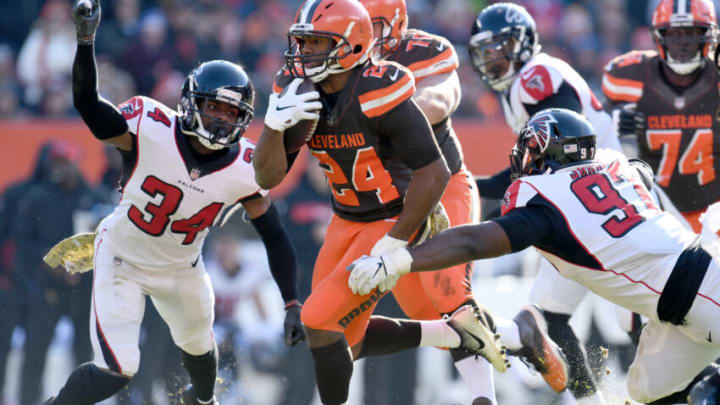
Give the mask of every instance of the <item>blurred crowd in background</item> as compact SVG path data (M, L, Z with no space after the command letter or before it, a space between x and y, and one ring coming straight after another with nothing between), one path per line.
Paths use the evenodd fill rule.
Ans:
M187 73L200 61L220 58L238 62L249 72L259 96L256 100L256 116L262 117L273 77L283 62L283 53L287 47L286 31L301 1L297 0L104 0L102 22L96 43L102 95L117 104L136 94L148 95L173 107L178 103L182 81ZM70 78L75 49L74 28L70 18L70 0L24 0L1 2L0 7L0 119L16 119L29 116L62 117L75 115L71 101ZM535 18L544 50L567 61L599 92L602 68L612 57L632 49L653 49L648 27L651 13L658 0L518 0ZM494 95L485 87L467 62L466 42L474 16L490 2L484 0L408 0L410 26L445 36L454 44L461 61L459 73L463 88L463 101L456 115L493 118L502 113Z
M42 256L57 241L78 232L90 230L118 202L119 155L111 148L106 149L107 167L99 185L89 185L77 167L79 153L76 146L66 141L51 141L38 150L33 175L0 191L0 405L34 405L65 379L69 370L58 371L52 348L66 341L66 363L76 364L91 359L88 326L92 273L71 276L62 271L53 271L42 263ZM241 63L249 73L257 90L255 120L262 119L274 75L282 64L287 42L286 31L301 1L297 0L103 0L103 19L96 42L100 94L117 104L137 94L147 95L172 107L177 105L184 76L200 61L223 58ZM254 232L237 213L225 227L212 232L205 253L216 292L216 336L221 348L221 404L310 404L315 394L311 358L306 345L288 349L281 344L282 307ZM70 13L71 0L27 0L0 2L0 120L34 120L40 118L78 118L72 104L70 79L76 44ZM657 0L519 0L535 18L544 51L568 61L600 96L601 70L610 59L631 49L654 49L647 25ZM356 389L368 404L446 404L462 402L462 388L453 391L455 377L447 355L421 362L424 351L409 352L365 361L358 372L366 389ZM489 2L482 0L407 0L411 26L445 36L454 44L460 60L459 74L464 95L457 116L503 121L496 96L480 80L467 61L466 43L473 18ZM320 169L311 161L297 188L276 202L297 248L301 269L300 290L303 299L309 293L311 269L331 214L329 192ZM171 404L185 382L179 355L157 313L148 304L141 347L143 355L139 373L127 390L110 402L120 404ZM497 306L481 295L480 300L500 312L525 301L527 289L498 282L498 276L526 276L537 256L520 256L478 266L477 294L495 294ZM527 375L498 381L500 403L565 403ZM598 376L606 374L606 361L600 346L616 345L612 354L621 376L628 359L623 359L624 335L608 336L587 320L585 338L595 342ZM384 298L376 314L399 315L399 309L390 298Z

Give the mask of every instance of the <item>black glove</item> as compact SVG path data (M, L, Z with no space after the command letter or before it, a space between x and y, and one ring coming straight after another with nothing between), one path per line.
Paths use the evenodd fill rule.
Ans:
M99 0L75 0L72 7L71 13L76 29L76 35L78 43L85 45L90 45L94 43L95 36L100 20L101 12Z
M298 303L295 303L286 308L286 315L284 321L284 332L285 344L288 346L293 346L305 340L305 331L300 319L300 315L302 306Z
M636 111L636 103L627 103L616 109L612 112L613 121L616 127L619 136L635 135L639 137L644 136L646 127L644 113Z

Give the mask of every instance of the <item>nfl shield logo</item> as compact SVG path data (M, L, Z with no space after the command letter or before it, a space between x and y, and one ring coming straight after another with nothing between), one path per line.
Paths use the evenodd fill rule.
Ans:
M195 168L193 168L190 173L190 177L193 181L197 179L201 176L201 172L199 169Z

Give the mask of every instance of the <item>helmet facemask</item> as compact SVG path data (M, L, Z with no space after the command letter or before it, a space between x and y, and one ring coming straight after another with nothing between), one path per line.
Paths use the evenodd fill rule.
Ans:
M334 33L312 30L312 25L304 24L293 24L288 34L288 49L285 53L286 66L295 77L308 78L314 83L318 83L324 80L331 74L335 74L347 71L366 60L368 54L367 50L353 49L346 35L339 35ZM328 51L309 54L303 54L303 45L306 37L317 37L326 38L331 41L332 46ZM346 67L341 66L343 59L357 52L365 52L365 55L355 62ZM354 23L348 25L347 34L352 30Z
M658 28L653 30L653 35L656 42L661 51L662 58L669 68L678 75L686 75L691 73L704 66L706 57L709 55L717 40L714 26L685 26Z
M521 134L516 144L510 152L511 180L513 181L520 177L527 175L539 174L543 173L547 170L543 156L543 151L540 147L536 139L531 135L528 136Z
M373 47L372 56L376 58L383 58L388 56L396 49L400 42L400 38L397 38L392 35L393 31L393 26L398 23L400 18L400 10L397 9L392 21L388 21L384 16L379 16L372 18L373 32L377 26L381 27L381 33L380 37L376 39Z
M186 97L182 98L179 108L182 118L182 123L181 127L184 133L197 137L200 143L205 147L212 150L219 150L230 146L238 142L241 134L246 130L253 117L253 108L242 100L242 93L236 91L231 88L221 88L216 90L215 94L204 93L193 90L192 81L190 83L191 88ZM239 109L239 114L234 123L213 116L204 111L209 100L226 103Z
M483 81L484 81L496 91L503 91L509 87L518 70L517 66L520 62L516 56L521 52L521 46L520 42L513 33L508 31L498 35L493 35L488 31L477 34L471 38L469 48L470 56L473 67L480 74Z

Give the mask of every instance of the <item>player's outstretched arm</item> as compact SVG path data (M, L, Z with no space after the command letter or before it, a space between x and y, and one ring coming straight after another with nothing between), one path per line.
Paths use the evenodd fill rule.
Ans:
M285 343L290 346L297 344L305 339L304 329L300 320L300 304L298 300L297 285L297 265L295 249L288 233L282 225L277 210L268 197L260 197L255 199L247 200L243 204L253 226L259 234L265 246L271 273L278 287L285 302L286 315L284 323Z
M427 271L442 269L480 259L500 256L511 253L511 245L508 236L500 225L493 221L487 221L479 224L459 226L448 229L423 243L410 249L400 248L378 256L364 256L352 263L348 268L351 273L348 282L349 288L355 293L361 295L367 294L377 287L383 292L392 289L397 280L403 275L410 272Z
M427 118L431 125L438 123L450 116L459 104L461 97L461 92L459 79L456 72L452 72L429 76L416 84L416 91L413 98Z
M252 161L255 174L255 182L262 188L268 190L278 185L284 178L288 170L288 163L285 148L283 142L284 132L275 130L265 125L257 144L254 152Z
M97 71L94 52L94 40L96 31L100 21L101 11L99 0L75 0L71 12L76 29L76 33L78 44L72 72L72 85L74 106L78 111L88 127L95 137L122 150L130 151L133 145L126 121L120 112L111 103L99 96L97 88Z

